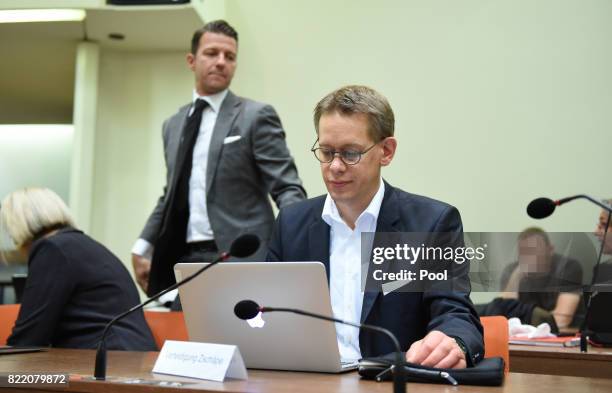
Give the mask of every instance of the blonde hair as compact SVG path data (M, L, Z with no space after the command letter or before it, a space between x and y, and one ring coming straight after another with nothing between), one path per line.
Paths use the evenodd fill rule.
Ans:
M68 226L74 226L74 222L64 201L54 192L45 188L26 188L13 192L4 198L0 206L0 230L5 231L18 248L23 247L48 231Z

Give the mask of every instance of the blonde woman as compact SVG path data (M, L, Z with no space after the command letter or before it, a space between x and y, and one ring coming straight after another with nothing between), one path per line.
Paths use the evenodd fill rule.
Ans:
M105 326L113 317L139 303L137 290L127 270L118 258L102 245L77 229L64 202L51 190L40 188L28 188L10 193L0 204L0 230L5 231L15 244L28 258L28 276L17 321L7 342L14 346L48 346L68 348L95 348ZM111 330L106 342L109 349L126 350L156 350L156 346L142 312L138 312L117 323Z

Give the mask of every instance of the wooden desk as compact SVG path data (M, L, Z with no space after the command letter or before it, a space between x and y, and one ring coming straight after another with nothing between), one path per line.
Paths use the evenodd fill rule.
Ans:
M585 353L581 353L578 347L567 348L518 345L510 345L510 371L518 373L548 374L557 375L585 377L594 378L612 378L612 348L597 348L589 346L589 352Z
M392 393L392 384L361 380L356 372L337 375L329 374L269 371L249 370L249 379L245 381L230 380L224 383L202 381L179 388L124 384L110 381L72 380L68 388L53 388L33 390L5 388L1 392L56 391L102 393L142 393L165 392L195 393L210 392L267 392L318 393L322 392L355 393L365 392L382 393ZM580 391L595 393L612 392L612 379L592 379L546 375L516 374L510 373L503 387L486 387L437 385L410 383L407 391L411 393L449 393L458 392L473 393L486 391L493 393L515 393L533 391L540 393L566 393ZM94 351L57 349L38 353L7 355L0 356L0 372L66 372L91 376L94 362ZM108 376L113 377L122 377L178 381L195 381L176 377L150 374L150 371L157 356L155 352L142 353L132 352L109 352L108 363Z

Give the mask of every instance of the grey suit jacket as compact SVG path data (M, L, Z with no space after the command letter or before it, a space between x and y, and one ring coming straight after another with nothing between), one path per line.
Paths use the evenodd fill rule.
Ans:
M306 195L293 160L286 144L284 131L279 118L272 106L237 96L229 91L221 106L210 143L206 177L207 209L210 222L218 248L224 251L229 250L232 240L244 233L253 233L259 236L262 244L258 252L250 260L264 260L266 253L265 246L270 238L274 222L273 212L268 196L272 197L279 208L304 199ZM157 247L169 245L158 244L161 235L174 229L168 227L167 215L172 214L167 207L172 194L175 190L178 173L176 169L177 156L182 138L182 132L191 104L181 107L177 113L163 123L163 138L167 175L167 184L140 236ZM165 261L163 269L171 279L148 284L160 289L174 281L172 267L177 261ZM159 271L154 275L153 270L159 270L161 266L152 266L151 276L159 276ZM239 137L228 143L224 143L227 137Z

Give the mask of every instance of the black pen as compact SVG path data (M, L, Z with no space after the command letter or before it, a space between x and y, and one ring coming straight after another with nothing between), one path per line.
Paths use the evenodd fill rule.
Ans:
M412 374L414 375L418 375L429 378L439 378L446 381L452 385L457 387L458 383L455 378L451 376L448 372L444 371L440 371L423 369L406 366L405 369L407 371L408 375Z
M405 370L408 376L412 375L419 376L429 379L438 378L446 381L450 384L454 386L458 386L458 383L454 377L445 371L440 371L423 369L405 366ZM388 373L392 372L394 366L390 366L375 376L376 381L381 382Z

